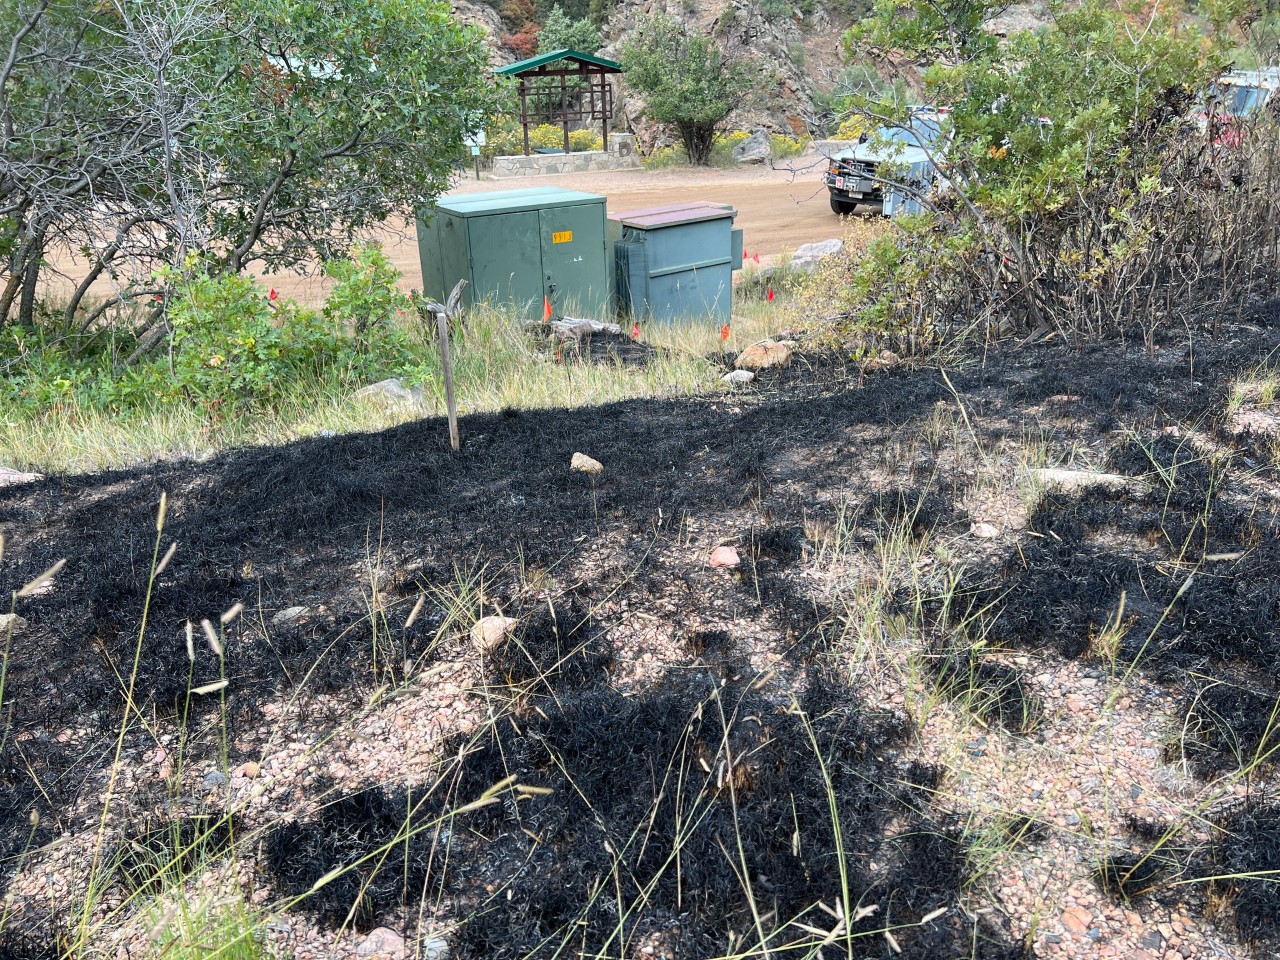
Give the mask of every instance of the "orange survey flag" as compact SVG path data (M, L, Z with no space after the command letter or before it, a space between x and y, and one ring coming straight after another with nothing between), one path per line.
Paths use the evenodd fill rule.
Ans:
M639 340L640 336L640 329L638 323L634 321L631 328L631 338L634 340Z
M544 295L544 304L543 323L547 322L553 317L553 309L549 297Z
M767 298L768 302L773 302L775 298L774 290L770 285L767 290Z
M729 324L724 324L721 328L720 333L720 337L723 342L727 342L730 335L730 328Z

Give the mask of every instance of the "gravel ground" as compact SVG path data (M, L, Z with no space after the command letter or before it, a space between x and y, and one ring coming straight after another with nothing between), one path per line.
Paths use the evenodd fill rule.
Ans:
M539 556L500 547L505 535L493 518L468 519L470 504L513 498L498 458L468 477L463 499L414 506L445 525L410 535L376 564L353 538L328 555L327 534L300 533L290 543L300 554L271 569L252 551L231 558L265 600L245 614L245 644L275 645L288 629L332 642L353 609L371 610L396 633L425 584L448 584L441 558L476 562L491 543L485 598L471 614L524 613L579 597L615 652L609 684L624 697L643 697L667 676L709 668L752 678L778 703L799 692L818 663L837 662L870 707L902 713L916 725L900 759L935 765L941 774L930 795L931 816L964 824L973 839L992 823L1019 815L1035 826L1021 843L993 841L951 909L1001 918L1012 939L1038 957L1222 958L1252 955L1199 892L1163 891L1124 903L1098 888L1093 872L1104 853L1137 847L1132 822L1189 823L1185 840L1196 839L1196 816L1246 791L1242 784L1202 781L1162 758L1181 718L1176 688L1090 658L1068 660L1046 649L989 649L983 656L1021 675L1043 708L1034 730L1017 734L985 721L939 693L921 663L926 635L884 627L882 644L850 654L865 609L854 599L880 581L887 564L899 583L932 582L1030 542L1027 464L1045 456L1055 465L1100 468L1117 434L1082 428L1099 403L1061 392L1028 403L1016 392L1059 364L1115 361L1046 354L961 383L958 405L930 371L894 370L868 377L865 387L785 374L738 402L636 407L621 418L570 430L568 441L530 427L535 450L556 446L553 470L567 474L563 442L603 460L604 487L573 487L576 513L539 518L549 548ZM256 855L258 838L280 822L314 817L329 800L373 784L428 786L443 774L459 745L483 738L493 723L529 723L534 704L494 678L495 657L474 647L466 620L450 627L434 599L425 615L431 640L417 643L408 666L389 656L376 673L370 660L352 656L328 690L283 683L235 725L226 758L206 752L183 764L172 729L162 720L129 732L106 820L109 835L143 815L233 808L241 817L239 856L202 879L214 889L239 890L272 915L265 936L283 954L305 959L436 953L464 907L449 896L386 914L372 933L331 929L302 908L274 910L279 892ZM110 744L92 718L69 711L44 728L27 724L16 740L30 748L52 742L97 759L74 767L84 784L55 812L57 834L25 859L9 884L10 930L46 931L50 904L74 903L83 886L107 796ZM18 545L18 575L42 559L18 531L81 496L102 508L174 479L143 473L79 491L53 480L26 493L7 491L5 534ZM909 489L942 491L945 509L936 525L886 561L886 533L869 504L879 493ZM104 955L145 956L156 922L114 890L98 906L114 933ZM654 450L652 436L625 439L631 417L658 414L708 431L673 458ZM31 617L30 636L53 640L71 607L55 591ZM638 504L647 489L664 484L716 493L677 507ZM718 630L734 638L734 657L719 661L690 645ZM80 521L71 517L43 529L47 549L74 545ZM1221 388L1258 345L1206 366ZM882 400L880 418L840 408L845 390ZM1264 508L1277 490L1264 472L1241 488ZM1246 405L1233 416L1256 431L1274 411ZM763 537L791 530L800 552L787 557ZM712 567L711 552L729 544L742 558L736 567ZM1163 422L1146 406L1122 411L1134 427ZM220 497L216 462L194 485ZM906 407L893 405L912 388L934 399ZM1168 402L1211 405L1199 390ZM465 436L500 433L500 427L466 425ZM1184 417L1174 428L1195 439L1196 423ZM1173 348L1150 367L1179 362ZM32 668L18 664L18 682L29 683ZM551 508L524 500L523 511Z

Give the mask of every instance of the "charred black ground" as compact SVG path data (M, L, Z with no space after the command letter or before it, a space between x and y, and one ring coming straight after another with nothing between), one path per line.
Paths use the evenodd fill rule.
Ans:
M693 626L681 633L705 666L637 696L620 692L589 608L607 597L724 625L739 619L771 623L795 667L807 671L830 639L834 615L790 572L807 550L806 523L833 521L840 504L863 505L868 538L894 519L962 535L969 519L955 506L966 476L937 476L946 448L906 443L955 394L936 370L888 370L854 383L843 363L814 356L763 379L760 391L722 399L629 402L569 411L510 412L463 418L463 453L450 455L441 422L423 421L376 434L314 439L275 449L232 451L203 464L171 463L0 490L0 528L7 538L2 589L13 590L62 557L69 561L53 590L21 601L28 627L9 662L8 733L0 760L0 852L12 862L31 842L31 810L41 813L35 844L69 827L68 810L99 787L140 627L161 491L171 498L164 538L180 548L156 588L141 651L137 696L148 716L217 715L213 702L186 703L187 687L227 676L233 764L246 757L262 703L301 684L332 704L365 698L378 680L365 669L376 642L393 642L397 654L430 662L440 610L429 610L412 629L374 635L361 586L373 565L393 572L379 587L401 597L447 582L457 567L549 568L575 583L577 604L528 622L521 647L496 666L505 683L549 678L572 696L532 717L522 738L491 743L466 761L469 790L496 782L499 753L525 776L547 778L551 756L572 764L601 820L588 828L558 821L549 800L511 801L474 813L500 838L444 881L457 897L495 870L523 906L518 918L490 903L460 949L477 956L504 937L527 946L556 927L567 908L513 867L526 855L578 890L621 856L637 878L653 875L652 851L625 844L654 801L660 751L691 739L690 717L708 697L707 670L725 684L719 703L738 704L737 749L759 759L740 801L759 825L778 814L779 792L792 777L804 786L797 803L815 803L813 768L787 767L776 751L808 742L798 719L743 685L731 633ZM1102 450L1108 468L1148 483L1125 494L1047 494L1018 549L970 567L962 592L994 644L1095 656L1095 638L1125 597L1126 634L1117 655L1180 687L1194 674L1252 701L1187 685L1188 709L1208 709L1186 757L1206 773L1271 745L1248 721L1277 697L1279 559L1275 507L1251 496L1251 477L1276 468L1261 440L1236 437L1230 457L1205 459L1185 437L1192 428L1217 436L1230 378L1275 349L1276 330L1253 328L1195 346L1194 361L1179 350L1010 350L949 375L985 447L1019 439L1041 416L1070 416L1056 437ZM858 878L899 916L923 916L964 878L964 850L913 789L911 772L858 753L858 737L894 741L847 690L834 697L812 687L808 709L820 737L842 751L845 772L883 781L848 826L855 836L894 847L889 875ZM766 521L712 532L737 543L745 563L727 588L697 560L656 559L653 546L686 543L685 521L733 514L747 504ZM798 880L798 866L760 828L752 856L777 889L760 889L784 911L816 892L831 863ZM664 894L670 919L657 910L633 936L706 937L727 919ZM728 805L716 794L700 860L709 897L731 886L727 860L710 838L726 836ZM238 601L250 609L224 631L225 664L197 637L194 664L183 640L186 621L212 620ZM965 932L951 916L900 940L918 955L946 956ZM536 811L546 830L585 852L564 860L514 827ZM598 541L611 543L617 566L572 575ZM624 744L636 769L600 769L602 741ZM595 482L566 468L578 449L606 465ZM275 610L324 604L324 613L271 625ZM993 683L1028 700L1018 678L994 671ZM365 847L395 825L391 820L359 842ZM1011 948L987 930L994 957ZM967 659L943 676L975 675ZM712 744L706 705L699 737ZM606 831L616 855L600 852Z
M760 910L813 925L834 922L814 905L850 894L850 909L875 904L879 909L852 926L860 956L893 953L880 931L892 926L903 957L1024 957L1002 927L986 918L976 924L957 908L920 926L924 916L951 904L970 873L961 832L931 816L927 789L937 775L894 759L911 728L902 714L867 711L854 691L817 676L798 704L772 699L747 680L726 683L711 669L670 675L642 695L623 695L599 672L559 674L553 693L529 702L515 722L499 721L477 745L460 740L444 755L467 754L445 790L417 811L419 832L404 827L408 799L368 794L336 804L311 823L283 827L269 843L270 863L286 893L306 893L319 877L350 862L374 863L385 848L393 847L389 889L358 872L308 897L317 914L339 924L350 914L365 926L397 904L396 892L412 906L439 893L456 898L467 921L454 940L455 955L470 958L552 957L569 950L597 955L654 945L683 958L719 955L728 930L752 938L746 883ZM454 818L449 811L506 782L495 803ZM802 928L784 928L770 940L773 947L814 940ZM731 653L732 642L717 637L703 657ZM828 791L840 797L838 830L831 813ZM433 852L437 869L429 879L424 872ZM873 860L890 866L872 872Z

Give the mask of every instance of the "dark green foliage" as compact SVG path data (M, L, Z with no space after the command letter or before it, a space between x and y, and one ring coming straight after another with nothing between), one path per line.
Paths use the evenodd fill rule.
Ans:
M729 59L722 48L709 38L693 34L671 18L656 16L641 22L621 53L628 84L644 97L647 114L656 121L676 126L691 163L705 166L710 160L713 139L733 110L740 105L759 78L758 71L745 61Z

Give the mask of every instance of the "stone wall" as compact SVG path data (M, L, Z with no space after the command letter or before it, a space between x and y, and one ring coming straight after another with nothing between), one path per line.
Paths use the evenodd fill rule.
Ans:
M581 173L638 168L641 164L633 136L625 133L610 133L608 151L587 151L564 154L534 154L530 156L498 156L493 159L491 174L496 179L537 176L566 173Z

